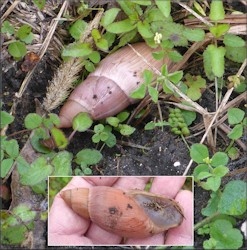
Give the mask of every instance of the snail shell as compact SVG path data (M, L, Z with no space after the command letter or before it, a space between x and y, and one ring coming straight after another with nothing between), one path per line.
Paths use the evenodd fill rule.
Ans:
M75 212L84 218L89 219L103 229L107 231L124 237L137 238L144 238L162 232L171 228L179 226L182 222L184 217L182 208L172 199L152 193L139 190L132 190L124 191L116 188L103 186L96 186L89 189L85 188L81 188L66 190L61 192L61 196L67 204Z
M95 120L99 120L117 114L129 105L139 101L128 96L143 83L142 72L149 67L148 66L143 59L134 52L130 47L126 46L105 58L100 62L95 71L89 74L86 80L79 84L71 94L67 101L63 106L59 114L61 122L59 128L67 127L71 127L73 118L80 112L86 112ZM169 59L159 60L155 60L152 56L152 52L156 51L150 48L144 43L137 43L132 46L149 64L158 69L164 64L170 65Z

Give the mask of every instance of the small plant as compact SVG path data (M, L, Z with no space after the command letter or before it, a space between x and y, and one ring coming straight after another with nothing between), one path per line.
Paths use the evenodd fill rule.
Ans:
M27 53L26 44L31 44L34 38L34 34L32 32L32 27L26 24L21 26L16 32L14 28L9 21L4 21L2 26L1 29L1 33L2 33L6 36L8 40L10 40L9 44L8 49L9 54L14 57L14 59L18 61L19 60L23 58L26 54Z
M192 160L196 162L198 165L194 170L193 175L196 181L203 189L212 191L211 196L206 207L202 209L202 214L208 217L195 225L195 229L199 235L210 235L210 239L204 241L203 245L204 249L217 249L221 248L228 249L237 249L241 247L243 243L243 238L241 232L237 229L232 227L237 224L232 216L236 216L237 217L245 214L246 210L246 183L243 181L230 181L224 188L223 193L220 189L221 179L230 171L226 166L228 162L228 157L226 153L222 152L216 152L210 159L208 150L206 146L201 144L192 144L190 153Z
M198 185L207 190L211 190L216 192L219 188L221 184L221 178L226 175L229 171L229 170L226 166L228 162L228 157L226 153L222 152L219 152L215 153L210 159L208 150L206 146L201 144L193 144L190 151L190 155L193 161L194 161L199 164L198 165L194 170L193 174L195 178L195 181L198 182Z

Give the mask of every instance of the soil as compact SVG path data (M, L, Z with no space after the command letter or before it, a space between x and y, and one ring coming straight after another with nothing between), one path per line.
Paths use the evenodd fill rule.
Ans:
M110 149L106 147L102 150L103 160L96 166L92 167L94 175L182 175L190 159L188 148L180 138L171 133L169 127L164 127L163 131L159 129L148 131L143 130L146 121L152 120L155 115L149 115L146 120L136 127L136 132L130 137L126 139L118 136L118 140L137 145L146 147L149 149L141 149L131 146L124 146L120 144ZM7 135L15 133L24 129L23 124L24 119L27 114L35 111L35 103L34 99L37 98L42 103L49 82L52 78L54 65L48 64L45 56L37 67L27 88L22 97L18 102L15 115L15 122L10 125L7 131ZM15 98L15 94L18 90L25 76L20 70L21 61L17 64L10 58L2 63L3 104L3 110L9 111ZM206 206L210 193L196 186L194 192L195 203L194 218L195 223L203 219L201 213L201 209ZM96 148L92 142L90 133L77 133L75 137L67 149L75 155L81 148ZM210 110L214 110L214 96L211 91L206 91L200 101L200 105ZM242 154L238 160L232 161L228 165L231 171L245 167L246 155ZM24 145L29 134L27 133L21 133L11 137L18 140L21 148ZM198 249L202 248L203 237L199 237L195 233L195 248ZM240 65L235 63L233 68L231 62L231 67L227 67L226 77L231 74L231 71L236 72ZM224 178L226 184L230 179L245 179L244 173ZM199 71L201 74L202 65L198 65L198 67L189 72L196 75ZM219 148L225 146L226 142L219 136ZM191 142L199 142L202 135L197 136L199 137L194 137ZM163 111L166 116L167 106L163 105ZM71 131L70 129L64 129L65 133L69 135ZM199 117L193 125L197 124L201 121ZM190 170L188 175L191 175L193 170ZM5 72L3 69L10 68ZM128 109L133 110L134 106Z

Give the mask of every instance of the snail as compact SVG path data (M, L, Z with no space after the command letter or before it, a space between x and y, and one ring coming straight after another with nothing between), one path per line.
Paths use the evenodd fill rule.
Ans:
M155 60L152 56L152 52L157 51L147 46L144 42L132 45L133 49L128 46L122 48L102 60L97 67L95 71L89 74L85 81L78 85L71 94L66 102L61 109L59 116L60 118L60 128L71 127L73 118L80 112L87 112L93 120L98 120L115 115L131 104L136 103L138 100L129 97L132 92L138 88L143 81L142 76L143 71L149 67L145 60L151 65L159 70L163 64L171 65L168 58L161 60ZM137 55L136 50L141 56Z
M78 188L66 190L61 192L61 196L68 206L79 215L86 219L89 219L103 229L107 231L123 237L134 238L143 238L166 231L171 228L179 226L182 222L184 217L182 208L180 206L175 200L153 193L139 190L131 190L125 191L116 188L104 186L94 186L89 189L87 188Z

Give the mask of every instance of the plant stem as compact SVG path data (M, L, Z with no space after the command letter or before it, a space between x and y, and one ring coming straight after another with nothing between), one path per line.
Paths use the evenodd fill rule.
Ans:
M181 136L181 137L188 149L190 152L190 148L186 140L183 135L182 133Z
M234 144L234 140L231 140L231 141L229 145L226 149L225 152L227 153L233 145Z
M217 212L212 215L197 223L194 227L194 231L198 230L198 229L207 224L212 220L219 215L221 214L218 212Z

